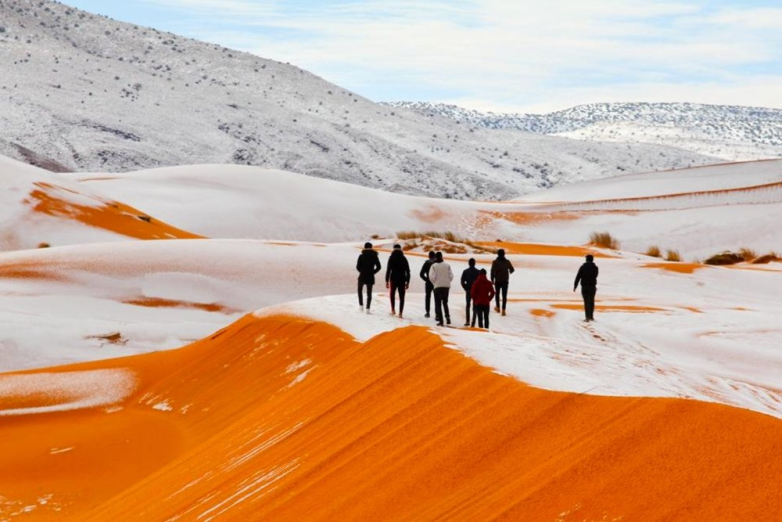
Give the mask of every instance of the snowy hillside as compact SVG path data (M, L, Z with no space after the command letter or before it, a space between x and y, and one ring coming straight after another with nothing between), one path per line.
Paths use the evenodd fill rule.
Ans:
M752 160L782 156L782 109L678 103L609 103L582 105L565 110L546 114L504 114L484 113L451 105L421 102L396 102L385 104L392 107L406 108L421 114L443 116L471 126L495 129L509 129L546 135L563 136L589 141L598 141L659 144L672 146L733 161Z
M296 67L150 29L95 16L49 0L1 0L0 5L0 110L4 116L0 135L0 153L59 171L117 172L196 163L256 165L405 193L464 199L506 199L550 186L622 174L714 163L712 157L668 146L594 142L469 127L444 117L430 117L373 103Z

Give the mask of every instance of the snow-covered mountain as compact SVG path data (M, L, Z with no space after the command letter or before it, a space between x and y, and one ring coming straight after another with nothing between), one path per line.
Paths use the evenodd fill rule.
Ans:
M601 141L664 144L729 160L748 160L782 157L782 109L685 103L606 103L582 105L565 110L546 114L505 114L485 113L452 105L422 102L395 102L385 104L394 107L411 109L421 114L447 117L463 124L492 129L508 129L547 135L563 136L590 141Z
M713 163L715 158L669 146L595 142L480 128L440 117L379 105L296 67L206 43L93 15L50 0L0 0L0 114L0 153L57 171L121 172L145 168L199 163L252 165L280 169L404 193L466 199L505 199L550 186L631 172L652 171Z

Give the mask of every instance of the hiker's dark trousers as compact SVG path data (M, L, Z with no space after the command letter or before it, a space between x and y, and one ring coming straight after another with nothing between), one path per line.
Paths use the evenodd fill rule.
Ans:
M587 320L593 320L594 318L595 297L596 293L596 287L582 286L581 292L583 297L585 314Z
M472 326L475 326L475 319L477 316L478 327L488 329L489 325L490 305L475 305L474 307L475 315L472 322Z
M471 319L471 308L472 300L470 290L466 290L466 320L465 322L469 324ZM473 326L474 324L474 319L473 321Z
M359 305L363 307L363 289L365 285L366 287L367 296L366 301L366 308L369 309L371 304L373 284L365 283L360 280L358 282L358 297Z
M434 288L433 284L427 281L425 284L425 312L428 316L430 314L431 304L431 300Z
M450 316L448 304L449 292L450 288L434 288L435 313L437 322L442 324L444 316L450 323Z
M508 289L509 282L505 282L496 282L495 285L496 292L495 299L496 307L502 310L506 309ZM499 302L502 297L502 303Z
M392 281L390 284L390 291L391 309L395 311L396 295L397 291L399 295L399 314L403 313L404 309L406 288L405 287L405 283L396 283Z

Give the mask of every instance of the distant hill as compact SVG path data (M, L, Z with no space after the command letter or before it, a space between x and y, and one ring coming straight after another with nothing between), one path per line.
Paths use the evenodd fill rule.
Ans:
M714 156L727 160L749 160L782 157L782 109L685 103L606 103L582 105L565 110L546 114L495 114L466 109L452 105L422 102L393 102L386 105L413 110L427 116L438 115L465 124L492 129L514 130L545 135L562 136L591 141L603 141L670 145L695 152Z
M274 168L403 193L463 199L507 199L542 188L631 172L651 171L714 163L714 157L663 145L588 142L557 137L485 129L448 118L380 105L296 67L206 43L93 15L50 0L0 0L0 114L0 153L56 171L122 172L147 168L200 163L253 165Z

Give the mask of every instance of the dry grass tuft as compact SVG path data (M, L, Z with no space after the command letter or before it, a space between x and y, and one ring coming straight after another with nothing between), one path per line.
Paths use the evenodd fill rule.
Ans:
M754 264L767 264L771 262L778 262L782 261L782 258L775 252L773 251L761 256L756 258L751 262Z
M645 254L646 255L652 257L660 258L661 256L661 252L659 247L655 246L650 246L647 250Z
M590 245L609 249L618 250L620 246L619 241L612 237L609 232L593 232L590 236Z
M706 259L704 263L708 265L731 265L743 262L745 261L744 257L740 254L728 251L726 251L719 254L714 255Z
M403 250L410 250L422 246L424 251L440 250L445 253L456 253L460 254L469 252L480 253L496 254L497 249L483 246L457 235L450 231L443 232L435 231L415 232L417 231L401 231L396 234L396 238L401 241L409 241L403 246Z
M668 249L666 253L666 258L665 256L666 261L677 262L681 262L682 260L680 255L678 251Z
M49 248L52 246L48 243L46 242L42 242L37 245L37 248L41 249L44 248Z
M417 239L423 236L422 235L422 234L412 231L401 231L396 234L398 240Z
M738 254L744 259L744 261L750 262L757 258L758 257L755 252L751 249L744 247L739 250Z

